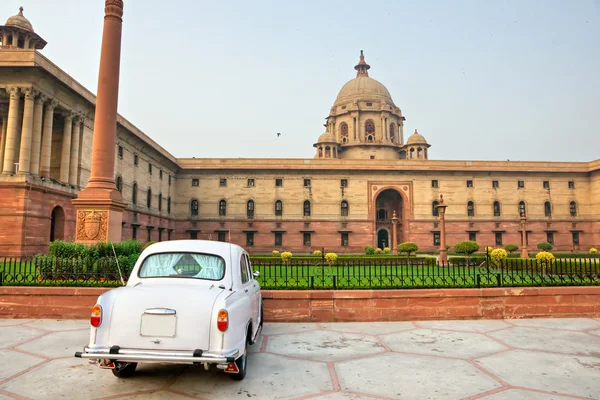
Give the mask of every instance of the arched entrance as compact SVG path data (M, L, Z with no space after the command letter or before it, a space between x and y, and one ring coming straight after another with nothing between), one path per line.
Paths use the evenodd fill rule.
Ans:
M402 242L403 201L399 192L394 189L387 189L379 193L375 201L375 215L377 238L377 246L381 248L386 247L394 248L397 244ZM392 237L393 225L392 219L395 213L398 220L396 232L397 232L396 243L392 243L393 239ZM385 238L386 245L382 247L382 243Z
M377 235L377 240L378 248L382 249L382 250L386 247L390 247L389 232L385 229L379 229Z
M50 241L59 240L64 240L64 234L65 216L64 211L61 206L56 206L53 210L51 216L50 239Z

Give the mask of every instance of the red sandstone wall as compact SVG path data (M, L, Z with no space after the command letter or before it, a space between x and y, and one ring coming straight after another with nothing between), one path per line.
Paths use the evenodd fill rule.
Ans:
M600 317L600 287L544 287L538 288L443 289L356 291L263 291L266 321L289 322L374 321L387 321L441 319L484 319L550 317ZM0 318L72 318L83 319L88 318L91 307L95 304L97 297L109 289L87 288L17 287L0 287Z

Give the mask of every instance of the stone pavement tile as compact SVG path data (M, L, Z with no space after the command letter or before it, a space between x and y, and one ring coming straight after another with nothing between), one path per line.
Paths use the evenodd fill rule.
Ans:
M175 393L164 391L159 391L151 393L142 393L130 396L122 397L117 398L120 400L180 400L189 399L189 397L180 395Z
M321 329L363 334L372 334L376 335L390 333L410 329L414 329L415 327L411 322L371 322L367 323L359 322L338 322L336 323L320 323Z
M374 337L348 333L344 333L328 331L315 331L313 332L308 332L269 337L266 350L269 352L291 356L299 357L311 360L328 361L337 361L359 356L371 355L377 353L385 351L385 349Z
M336 392L320 396L312 397L310 399L319 400L379 400L375 397L371 397L361 394L350 393L341 391L340 392Z
M402 352L450 357L467 358L480 356L504 350L509 348L500 343L483 335L475 333L447 331L424 329L418 329L413 331L401 332L387 335L383 335L381 338L392 350Z
M76 351L81 351L88 343L90 334L88 330L76 330L78 331L54 332L37 339L31 341L23 345L18 346L17 348L28 352L45 356L51 358L68 357L72 357Z
M265 323L263 327L262 333L265 335L271 335L289 333L294 333L317 329L317 324L313 323Z
M553 328L575 330L584 330L596 328L600 328L600 322L594 320L589 318L536 318L534 319L514 319L508 320L510 323L519 326Z
M23 325L23 324L34 321L36 321L32 319L0 319L0 327L7 326Z
M600 375L600 358L595 357L555 354L522 350L515 350L482 358L475 361L480 365L506 382L510 385L548 391L575 396L588 397L596 399L600 397L600 386L598 382Z
M171 387L172 390L193 396L215 399L249 398L264 399L288 399L333 390L333 386L328 369L326 364L300 360L294 360L270 354L257 353L249 355L247 375L243 381L233 381L224 373L215 369L207 371L200 367L193 367L187 368Z
M347 390L391 398L412 399L418 400L429 399L443 400L464 398L497 388L501 386L498 382L465 361L424 356L393 353L385 353L372 357L336 363L335 367L341 388Z
M23 326L7 326L3 327L0 327L0 348L11 347L27 341L39 336L43 335L45 332L29 327Z
M577 354L596 355L600 355L600 340L593 336L582 332L573 332L561 330L556 330L543 328L516 327L511 329L494 332L487 334L515 348L533 350L547 351Z
M598 330L589 331L588 333L590 333L594 335L600 336L600 329Z
M86 360L71 358L51 361L44 365L5 383L0 388L7 391L34 399L53 399L62 398L73 400L112 396L136 392L142 390L158 390L177 374L181 372L183 368L179 366L154 364L140 364L133 378L125 379L115 378L110 370L102 370L96 365L89 364Z
M14 398L12 397L8 397L4 395L0 394L0 400L14 400Z
M0 350L0 360L3 360L0 364L0 381L10 377L35 365L45 360L44 359L9 350Z
M509 389L492 395L483 397L482 400L562 400L575 399L572 397L557 396L545 393L534 392L516 389Z
M79 329L90 329L90 325L89 320L57 320L45 319L43 320L34 320L26 324L26 326L34 327L40 329L48 331L59 331Z
M511 327L511 325L501 320L443 320L441 321L417 321L416 323L419 327L433 329L442 329L463 331L476 332L480 333L482 332L486 332L503 328Z

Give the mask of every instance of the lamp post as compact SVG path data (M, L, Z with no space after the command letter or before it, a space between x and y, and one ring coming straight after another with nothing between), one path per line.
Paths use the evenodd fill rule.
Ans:
M443 195L440 193L440 201L438 205L437 204L438 213L440 220L439 227L440 225L440 238L439 263L443 265L448 263L446 246L445 229L445 212L447 207L444 203Z
M397 254L397 228L398 220L395 209L393 212L392 221L392 250L394 254Z
M520 217L521 231L521 258L529 258L527 247L527 242L526 237L527 233L526 228L526 218L525 214L522 210L521 213Z

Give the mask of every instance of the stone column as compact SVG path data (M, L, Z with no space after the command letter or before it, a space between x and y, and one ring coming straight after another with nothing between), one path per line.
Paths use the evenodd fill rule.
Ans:
M16 49L18 45L18 40L19 36L17 32L15 30L12 35L12 44Z
M443 197L444 196L440 195L440 201L437 207L438 208L439 220L440 235L439 264L443 265L448 263L446 245L445 230L445 211L447 207L444 203Z
M35 99L33 122L31 158L30 173L33 175L39 175L40 169L40 161L41 143L42 135L43 113L43 106L45 99L44 95L40 95Z
M71 147L70 169L69 176L69 184L73 186L77 186L77 179L79 163L79 146L82 121L83 121L82 117L78 117L73 120Z
M30 174L30 163L32 140L34 109L35 92L34 92L33 88L28 88L24 90L25 98L21 136L18 174Z
M521 258L529 258L529 256L527 246L527 242L526 217L524 213L521 213L520 221L521 227Z
M7 125L7 132L4 155L3 170L2 174L7 175L14 172L14 166L16 155L17 138L19 126L20 90L16 87L9 87L6 89L10 96Z
M110 241L121 241L122 215L126 205L121 194L116 188L114 180L117 116L123 6L123 0L105 0L105 10L95 115L90 179L87 185L73 202L77 209L76 230L76 241L81 242Z
M51 152L54 110L57 104L53 99L45 105L45 109L43 125L43 130L41 154L40 165L40 175L44 177L50 177Z
M395 209L393 212L392 221L392 243L390 247L391 247L394 254L397 254L397 228L398 220Z
M59 180L64 183L68 183L69 181L70 164L71 140L73 120L73 115L69 112L65 114L64 123L62 143L61 161L60 168L60 175Z
M0 161L4 159L4 151L6 140L7 133L8 117L7 112L3 112L1 115L2 119L2 124L0 128ZM1 163L0 166L0 172L2 172L3 165Z

